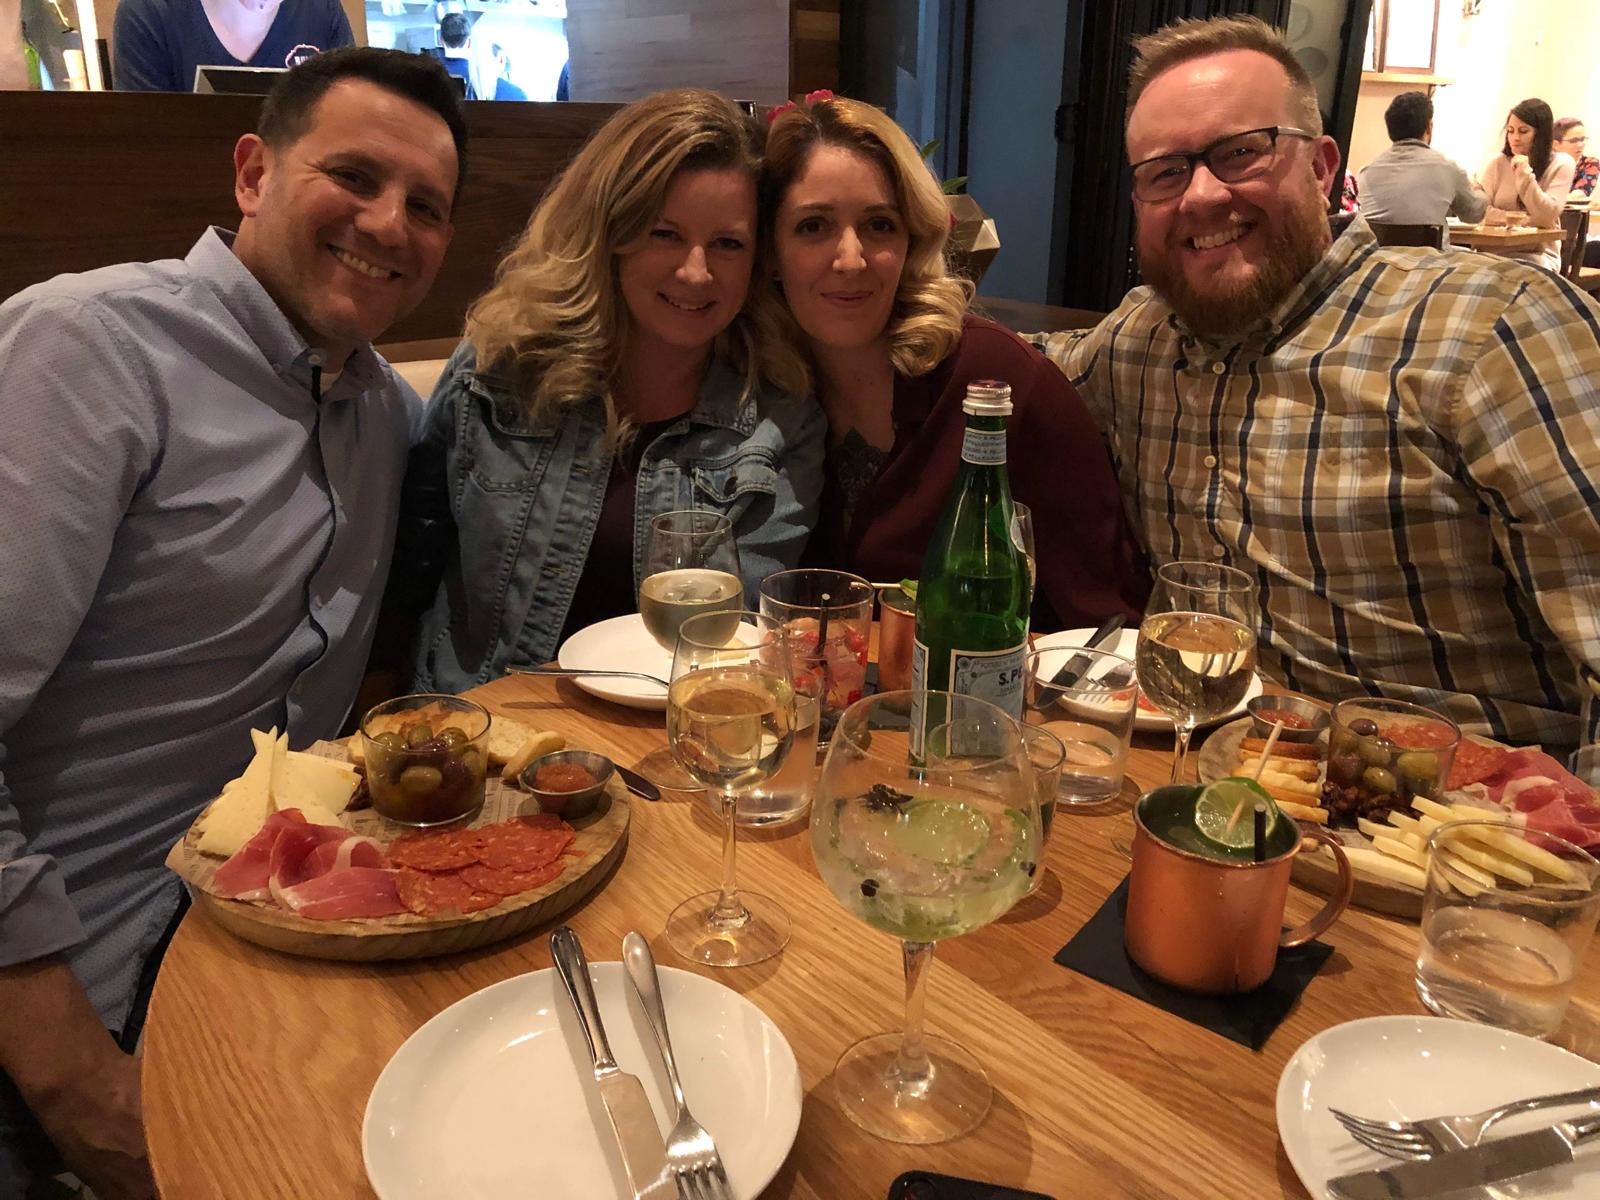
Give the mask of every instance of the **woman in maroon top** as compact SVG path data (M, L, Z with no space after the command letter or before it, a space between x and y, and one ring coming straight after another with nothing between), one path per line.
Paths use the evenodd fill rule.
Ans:
M783 106L770 119L762 194L762 217L780 292L794 321L789 333L807 350L816 393L829 421L828 469L821 514L806 556L880 581L914 577L957 472L964 424L961 401L972 379L999 379L1011 385L1014 410L1008 426L1008 466L1014 497L1033 509L1037 559L1036 629L1094 625L1116 611L1137 616L1149 587L1147 570L1125 517L1106 448L1085 406L1057 368L1012 333L966 311L973 285L949 273L944 259L951 218L941 191L910 140L880 109L824 94L800 106Z

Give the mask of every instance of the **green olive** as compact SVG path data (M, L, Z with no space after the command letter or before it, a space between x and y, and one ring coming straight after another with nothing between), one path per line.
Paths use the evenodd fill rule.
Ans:
M484 775L486 766L483 752L476 747L468 746L460 750L459 757L462 764L473 776L480 777Z
M1387 767L1392 760L1394 745L1389 739L1382 737L1370 737L1362 740L1359 749L1360 758L1371 767Z
M430 726L420 722L405 726L403 733L406 745L411 748L416 748L431 740L434 735Z
M1435 753L1420 751L1410 751L1398 755L1395 765L1401 775L1415 787L1430 785L1438 779L1438 759Z
M404 740L397 732L387 731L376 736L373 740L390 751L399 751L406 748Z
M448 750L454 751L467 744L471 739L460 729L453 726L447 726L440 730L436 736L438 741L444 743Z
M1397 792L1397 782L1394 773L1382 767L1376 766L1370 766L1362 773L1362 781L1368 788L1377 793L1392 795Z
M411 796L421 796L432 792L439 788L443 782L443 772L438 768L426 766L412 766L406 768L401 774L398 782L401 789Z

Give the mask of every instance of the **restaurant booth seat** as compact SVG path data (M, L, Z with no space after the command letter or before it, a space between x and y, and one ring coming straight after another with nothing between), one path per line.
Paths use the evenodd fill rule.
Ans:
M1445 226L1441 224L1412 224L1368 222L1378 244L1384 246L1444 249Z

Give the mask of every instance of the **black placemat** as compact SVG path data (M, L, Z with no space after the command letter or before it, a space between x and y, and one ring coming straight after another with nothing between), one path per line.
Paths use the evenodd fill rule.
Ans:
M1124 946L1124 928L1129 885L1126 876L1097 912L1054 957L1059 964L1255 1050L1259 1050L1288 1013L1299 996L1333 951L1331 946L1316 941L1279 952L1274 972L1264 984L1250 993L1223 997L1203 996L1182 991L1157 980L1131 961Z

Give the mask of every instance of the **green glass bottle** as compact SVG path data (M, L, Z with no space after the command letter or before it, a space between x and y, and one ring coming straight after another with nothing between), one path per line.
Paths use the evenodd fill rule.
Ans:
M919 750L924 732L939 723L939 714L925 711L924 690L949 691L985 698L1020 719L1023 700L1023 668L1029 621L1030 580L1026 558L1011 536L1013 505L1006 468L1006 419L1012 411L1009 385L996 381L975 381L969 385L963 404L966 420L960 471L925 553L918 585L911 685L916 693L910 728L915 750Z

